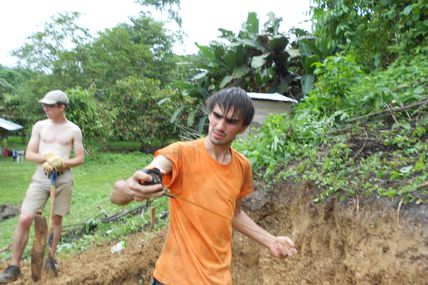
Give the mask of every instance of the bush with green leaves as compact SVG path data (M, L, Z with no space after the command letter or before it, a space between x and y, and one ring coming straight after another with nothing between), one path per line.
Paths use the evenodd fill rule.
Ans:
M338 115L337 110L346 110L348 106L352 104L349 100L351 92L351 88L359 83L364 75L364 73L351 55L342 56L341 55L327 57L321 64L320 62L313 64L317 67L314 72L318 79L313 90L304 99L301 109L307 108L318 115L319 118L328 117L334 115ZM342 116L345 114L339 114Z
M328 197L335 196L342 199L358 196L381 196L391 199L397 197L404 202L421 203L426 192L422 186L428 177L427 157L428 151L428 117L426 111L428 67L426 54L401 58L387 69L366 74L351 56L338 55L327 58L316 67L319 79L314 88L304 100L293 108L291 117L284 115L270 115L259 129L235 143L235 147L243 152L249 159L257 176L264 178L266 182L281 178L296 182L311 182L317 190L318 195L315 200L320 201ZM400 112L387 112L392 108L408 107L410 103L413 107ZM380 117L374 116L377 112L385 115ZM360 116L361 120L349 120Z
M90 138L98 138L99 141L105 141L112 136L113 128L113 117L114 113L110 112L107 112L105 104L96 100L94 94L94 90L86 90L79 88L66 90L70 103L66 111L66 115L68 119L76 124L81 128L84 139L90 142Z
M423 46L427 46L428 23L426 17L428 13L428 2L424 0L409 0L405 1L397 0L368 1L364 0L349 1L345 0L314 0L311 9L317 43L322 46L326 44L336 52L343 51L347 53L352 52L359 63L363 64L365 70L372 70L376 68L385 68L399 57L409 53L418 54Z
M309 114L304 114L291 118L287 113L281 114L270 115L260 128L246 136L239 139L234 145L247 156L255 170L263 177L267 179L271 179L278 169L282 167L296 157L305 157L314 152L316 146L324 140L324 129L327 124L316 121L314 117Z
M141 142L142 148L152 152L151 146L158 147L165 144L176 136L175 126L169 122L170 116L176 107L173 100L170 104L158 104L160 101L172 96L173 92L169 93L167 89L161 90L159 81L151 79L133 76L117 81L114 87L109 94L108 97L110 112L115 114L114 125L114 136L120 140Z
M317 63L314 73L318 76L314 88L299 105L299 110L308 110L319 118L331 117L338 122L347 120L352 117L359 116L390 109L394 107L400 107L423 100L428 92L428 87L426 80L428 73L428 49L427 52L416 56L408 56L399 59L386 70L366 74L360 66L351 55L339 55L328 57L321 63Z
M394 107L401 107L427 98L428 90L427 80L428 70L428 49L425 48L425 52L415 56L409 56L400 58L384 71L373 73L362 78L361 82L353 86L350 91L350 102L354 102L347 108L352 109L352 115L362 115ZM364 106L364 108L358 108L358 106Z

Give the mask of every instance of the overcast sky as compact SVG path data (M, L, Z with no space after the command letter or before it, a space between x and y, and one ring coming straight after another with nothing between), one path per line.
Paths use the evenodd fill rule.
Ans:
M2 3L0 10L0 64L7 66L13 66L16 59L9 55L10 51L21 47L30 35L43 29L43 24L50 21L52 16L65 11L77 11L82 14L79 25L87 28L95 35L99 31L112 27L122 22L128 22L129 16L136 16L141 9L133 0L9 0ZM177 53L193 53L197 51L195 42L206 45L209 41L217 39L219 34L218 29L223 28L236 32L240 30L241 24L246 21L248 12L256 12L260 20L261 27L267 21L267 12L274 12L277 17L283 17L280 31L287 31L292 27L300 27L310 30L311 24L307 21L310 17L304 14L309 10L309 0L185 0L181 0L181 14L183 21L183 28L188 36L183 45L178 45L173 49Z

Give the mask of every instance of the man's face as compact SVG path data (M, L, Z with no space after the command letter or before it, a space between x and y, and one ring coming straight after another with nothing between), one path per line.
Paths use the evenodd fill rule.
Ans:
M217 105L213 109L213 110L209 115L209 131L208 136L210 140L213 145L224 146L228 146L232 143L235 138L237 134L242 133L247 128L243 124L244 119L240 116L238 114L234 114L234 109L232 108L225 114L223 110Z
M51 105L47 104L41 104L42 106L43 111L44 111L49 119L54 119L60 115L63 111L63 105L59 104L55 104Z

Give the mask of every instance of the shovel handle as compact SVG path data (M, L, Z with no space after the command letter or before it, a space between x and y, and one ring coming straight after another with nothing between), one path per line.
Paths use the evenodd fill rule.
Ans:
M49 230L49 234L52 234L53 223L54 211L55 200L56 192L56 187L57 173L54 169L50 175L51 186L50 187L50 211Z
M49 232L49 239L52 235L52 242L53 240L53 228L54 210L56 191L56 185L57 173L54 169L50 175L51 184L50 189L50 211ZM58 274L54 260L51 254L51 243L48 251L47 264L54 274L54 276L57 276Z

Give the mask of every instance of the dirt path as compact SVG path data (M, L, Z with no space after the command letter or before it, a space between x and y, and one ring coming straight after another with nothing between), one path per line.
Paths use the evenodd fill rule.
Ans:
M238 233L234 234L233 252L234 256L232 267L234 284L264 284L268 285L311 284L428 284L428 207L424 205L410 208L401 207L399 220L396 208L378 202L362 201L345 204L331 201L322 205L313 204L311 189L284 186L278 185L274 191L258 191L245 204L246 212L265 228L275 234L285 234L291 236L298 246L299 250L298 256L290 259L278 260L271 257L265 249ZM59 277L44 276L40 284L147 284L163 243L165 232L157 233L140 233L128 237L126 250L118 254L110 254L111 244L94 247L75 257L61 260L61 271ZM24 262L22 279L12 284L32 284L28 263Z

